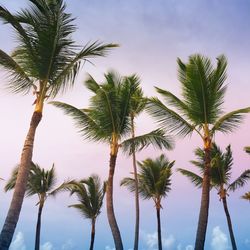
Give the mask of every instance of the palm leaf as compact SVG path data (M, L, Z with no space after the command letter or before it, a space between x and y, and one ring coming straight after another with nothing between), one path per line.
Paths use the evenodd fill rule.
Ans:
M200 176L188 170L180 168L178 168L177 171L186 176L196 187L201 188L202 186L203 178Z
M250 107L246 108L245 108L233 111L224 115L219 119L216 121L212 129L211 130L211 134L213 134L217 131L219 131L225 133L231 132L235 130L240 124L241 123L243 118L244 118L244 114L249 113L250 111Z
M128 139L122 142L121 146L122 150L130 155L135 151L139 151L146 147L150 146L151 145L159 149L165 149L172 150L174 145L173 140L170 136L166 135L165 131L160 129L158 129L143 135Z
M232 182L228 187L228 188L230 191L234 191L239 188L243 187L248 181L250 178L250 169L245 170L234 182Z
M245 193L243 196L240 197L247 200L250 201L250 192Z
M150 115L157 119L157 123L159 123L160 127L166 128L170 133L174 133L181 136L185 136L189 134L194 130L194 126L190 124L181 116L174 111L168 108L157 98L149 98L148 101L146 109Z

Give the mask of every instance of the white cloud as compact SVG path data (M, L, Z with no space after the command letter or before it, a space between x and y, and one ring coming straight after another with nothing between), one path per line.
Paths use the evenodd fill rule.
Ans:
M111 248L110 246L106 246L105 249L106 250L115 250L115 248Z
M194 249L193 245L187 245L185 249L186 250L194 250Z
M217 250L224 250L229 249L228 244L228 239L225 233L222 232L219 226L217 226L213 228L212 234L212 238L211 245L212 249Z
M22 232L18 232L15 238L11 244L10 246L10 250L26 250L26 247L24 241L24 237Z
M75 246L72 240L70 239L66 241L62 246L61 250L72 250L76 247Z
M51 242L45 242L42 246L41 244L40 250L53 250L54 248Z
M148 250L153 250L158 249L158 236L157 232L151 233L153 234L147 233L146 233L143 231L141 231L141 235L144 242L148 248ZM162 245L166 250L169 249L173 249L173 246L175 242L175 239L173 235L171 233L167 238L162 237Z

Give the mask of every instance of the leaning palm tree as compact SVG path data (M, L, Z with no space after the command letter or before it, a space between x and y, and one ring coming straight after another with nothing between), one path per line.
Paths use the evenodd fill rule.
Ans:
M106 183L101 183L99 176L95 175L91 175L89 178L78 181L71 181L67 183L62 184L62 186L58 188L58 190L63 189L69 190L71 195L75 194L77 198L79 203L68 206L75 208L86 218L91 220L92 229L91 230L91 235L90 250L94 250L95 230L95 226L97 218L101 212L103 201L104 196L106 191Z
M39 199L37 203L38 207L38 214L36 227L35 242L35 250L39 250L40 248L40 241L41 221L42 213L44 205L46 200L51 194L52 193L56 183L56 176L54 167L54 163L50 170L46 170L42 168L37 164L32 163L29 174L28 179L26 190L26 196L30 196L37 195ZM13 170L12 174L5 187L5 191L8 191L14 189L17 181L18 169L18 167Z
M135 138L135 118L145 109L146 101L146 100L143 95L143 92L140 86L140 80L138 76L134 75L131 76L125 78L127 79L125 80L135 82L133 83L137 85L137 88L134 93L131 99L131 109L130 113L131 131L131 139ZM138 183L137 170L136 157L136 153L134 149L132 149L132 159L134 176L135 184L135 210L136 216L135 227L134 246L134 250L138 250L139 242L139 229L140 213L139 196ZM132 143L132 147L134 147L133 145Z
M73 24L74 18L65 11L66 6L62 0L28 0L31 4L30 8L20 10L17 14L12 14L5 8L0 5L0 20L7 24L11 25L15 32L18 43L18 45L10 56L0 49L0 66L4 68L9 74L9 88L15 93L21 93L28 94L32 88L36 96L34 112L31 119L30 125L23 149L19 166L18 179L8 213L0 237L0 248L4 250L8 248L11 242L20 213L26 186L32 156L34 140L36 129L42 118L43 109L44 103L47 98L53 98L60 92L65 91L74 84L74 80L81 66L81 61L87 61L96 56L104 56L108 50L117 45L111 44L103 44L99 42L90 43L83 47L77 46L72 38L72 34L77 27Z
M131 98L134 94L137 88L137 84L133 81L128 81L112 71L105 75L105 82L99 85L90 75L85 83L86 87L94 94L90 100L90 107L87 109L79 109L68 104L59 102L51 102L56 106L64 110L66 114L70 115L75 121L80 133L87 139L98 142L104 142L109 144L110 148L109 174L108 176L106 194L106 202L108 219L113 236L116 249L118 250L122 250L123 248L122 240L115 216L113 202L113 180L118 152L120 148L126 152L132 153L134 151L140 150L149 145L154 145L159 148L172 148L172 141L170 137L166 136L164 131L159 129L135 138L125 139L131 131L130 115L131 107Z
M232 182L230 181L232 173L233 160L232 153L230 145L226 148L226 152L224 154L221 150L216 144L213 144L211 151L211 175L210 184L211 188L215 188L217 191L221 201L222 201L227 221L232 247L233 250L237 249L232 223L227 203L227 196L230 191L234 191L244 186L250 178L250 169L243 171L241 175L236 179ZM200 188L202 187L202 177L188 170L179 168L178 171L189 178L192 182L196 186ZM199 147L195 152L198 159L197 161L191 161L194 165L198 167L203 177L205 169L204 156L204 151Z
M139 193L143 199L153 199L156 209L157 217L158 239L158 249L162 250L161 227L160 210L162 207L161 203L162 199L166 197L168 192L171 190L170 185L171 187L171 182L172 168L175 162L169 162L164 153L154 160L150 158L138 163L140 169L138 175L138 181ZM135 192L135 187L136 181L132 178L124 178L121 182L121 186L127 186L131 192Z
M149 99L147 110L158 122L161 127L169 129L169 131L181 136L191 135L194 131L202 139L205 155L205 167L203 179L200 211L196 237L195 250L203 250L204 246L208 219L209 205L210 177L211 146L216 132L230 133L241 123L244 113L250 112L250 107L245 108L233 111L224 115L222 107L226 90L225 86L227 61L224 55L217 57L217 67L213 67L210 59L198 54L189 57L189 62L185 64L179 59L177 60L178 64L179 82L180 80L182 91L182 100L167 90L156 88L157 92L162 95L167 106L157 98L153 98ZM170 106L176 108L176 111L170 108Z

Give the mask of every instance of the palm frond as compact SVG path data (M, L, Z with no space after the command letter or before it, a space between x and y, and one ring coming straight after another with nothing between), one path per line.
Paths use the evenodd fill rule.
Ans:
M245 170L234 182L232 182L228 187L228 189L231 191L235 191L237 189L242 187L249 181L250 177L250 169Z
M179 168L176 170L188 178L196 187L201 188L202 186L203 178L200 176L188 170L180 168Z
M130 155L134 152L136 152L142 150L142 149L151 145L158 149L166 149L170 150L173 149L174 144L173 140L171 136L166 135L165 131L161 129L157 129L146 134L132 138L126 140L122 142L121 147L124 152L129 154Z
M233 131L239 126L243 119L245 114L250 112L250 107L246 107L248 108L239 109L231 112L224 115L219 119L217 120L211 130L211 134L213 134L217 131L219 131L225 133L231 132Z
M54 102L50 102L50 104L55 105L54 106L63 110L65 114L71 116L73 119L77 128L80 129L77 131L87 139L95 141L101 141L105 140L105 137L103 132L100 128L100 127L87 113L82 110L78 109L75 107L65 103L53 101Z
M155 118L160 127L164 128L171 133L174 133L181 136L185 136L189 134L194 130L194 126L189 123L181 116L174 111L170 109L166 106L157 98L149 98L148 101L146 109L151 116Z
M243 196L241 196L242 199L246 199L246 200L250 201L250 192L245 193Z
M250 153L250 147L248 146L249 147L245 147L244 149L249 155Z
M18 167L20 166L16 166L12 171L11 176L7 182L4 188L5 193L6 192L11 190L15 187L18 171Z

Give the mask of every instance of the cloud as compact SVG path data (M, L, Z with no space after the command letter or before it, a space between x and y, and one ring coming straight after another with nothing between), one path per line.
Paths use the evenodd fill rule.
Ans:
M62 246L61 250L71 250L75 249L75 245L71 239L70 239L66 241Z
M142 231L141 235L142 237L144 242L148 248L148 250L154 250L158 248L158 236L157 232L155 232L151 234L150 233L146 233ZM170 235L166 237L167 238L162 237L162 246L166 249L173 249L173 246L175 242L175 239L173 235L171 233Z
M26 247L24 241L24 236L22 232L18 232L16 235L15 239L13 241L10 246L10 250L26 250Z
M105 249L106 250L115 250L115 248L111 248L110 246L106 246Z
M222 232L219 226L217 226L213 228L212 233L212 238L211 245L212 249L217 250L224 250L229 249L228 243L228 239L225 233Z
M42 246L41 244L40 250L53 250L54 248L51 242L45 242Z
M188 245L184 248L182 248L182 244L180 242L177 246L177 250L184 250L182 249L187 250L194 250L194 249L193 245Z

